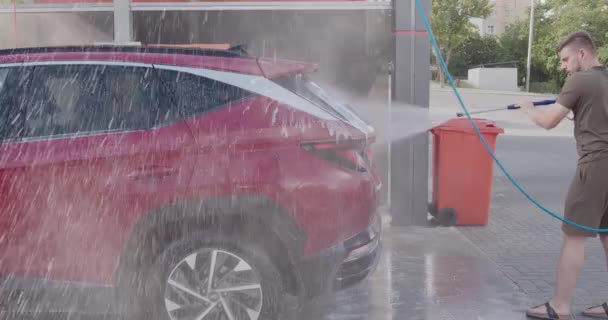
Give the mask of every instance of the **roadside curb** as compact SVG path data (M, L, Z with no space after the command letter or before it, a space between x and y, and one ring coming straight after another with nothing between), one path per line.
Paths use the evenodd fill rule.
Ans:
M554 96L554 94L546 93L545 94L541 93L533 93L520 91L518 92L504 91L484 90L478 89L458 88L458 92L476 93L481 94L506 95L529 96ZM433 87L429 90L440 92L453 92L453 89L445 88Z

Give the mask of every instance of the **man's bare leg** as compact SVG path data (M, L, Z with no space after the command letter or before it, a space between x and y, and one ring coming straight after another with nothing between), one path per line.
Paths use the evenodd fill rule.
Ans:
M601 235L600 236L600 241L602 242L605 252L607 263L607 267L608 265L608 234L603 234Z
M576 286L577 279L584 263L585 245L587 237L581 236L575 236L564 234L564 238L558 270L557 279L557 284L553 298L550 300L550 304L558 315L568 315L571 313L570 309L573 293ZM543 305L529 310L538 313L545 313L546 309Z
M600 242L601 240L605 252L607 264L608 267L608 234L602 234L604 235L600 235ZM590 308L586 309L585 311L589 313L598 314L605 314L606 312L602 306L596 306L598 307Z

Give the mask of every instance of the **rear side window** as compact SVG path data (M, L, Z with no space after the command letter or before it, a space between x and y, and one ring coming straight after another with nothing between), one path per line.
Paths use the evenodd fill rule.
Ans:
M158 85L153 69L143 67L92 65L58 65L54 66L34 66L32 77L27 89L29 101L24 104L26 108L25 137L41 137L68 134L138 130L152 127L163 111L158 107L159 94Z
M13 108L11 99L11 95L8 91L6 83L7 83L7 79L10 69L11 68L0 68L0 113L5 114L7 110ZM0 120L0 124L5 124L6 119L2 118Z
M32 78L26 91L30 101L26 101L24 105L26 113L25 137L36 137L57 135L73 133L95 129L100 129L97 123L101 101L101 78L102 68L89 66L71 65L63 65L59 66L39 66L33 67Z
M103 75L101 98L103 104L100 109L100 116L94 120L95 126L90 130L107 130L111 131L120 130L135 130L146 129L152 127L159 116L159 111L158 102L161 97L153 68L135 67L126 66L122 67L110 66L105 68Z
M0 140L8 140L21 137L24 129L24 120L25 114L22 107L23 103L23 97L19 95L19 91L26 83L29 77L29 69L22 67L0 67Z
M6 82L10 69L8 68L0 68L0 139L4 140L10 138L6 136L8 135L7 129L7 122L12 121L9 118L11 112L10 111L13 107L10 96L6 88Z
M236 103L254 95L254 93L225 83L188 73L168 70L158 70L160 76L162 80L164 89L171 93L176 106L185 116L190 117L199 115L230 103Z

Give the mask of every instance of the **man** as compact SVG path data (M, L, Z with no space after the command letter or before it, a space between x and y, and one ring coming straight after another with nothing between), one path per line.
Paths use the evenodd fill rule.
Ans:
M538 126L548 129L556 127L571 111L574 115L574 131L579 159L575 176L571 184L565 203L565 211L564 218L583 226L598 229L608 229L608 69L600 64L593 41L589 34L584 32L576 32L566 37L560 44L557 51L561 61L560 69L568 73L568 77L555 103L547 108L535 108L530 101L518 104ZM535 318L546 319L572 319L570 306L578 275L584 262L585 243L587 238L596 236L598 234L563 222L562 229L564 236L557 276L557 284L552 299L546 303L529 309L527 315ZM584 310L585 315L608 319L608 303ZM608 260L608 233L600 233L600 238Z

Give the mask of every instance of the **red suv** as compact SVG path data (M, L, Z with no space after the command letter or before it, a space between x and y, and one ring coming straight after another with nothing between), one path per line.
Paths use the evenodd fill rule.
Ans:
M152 47L93 46L19 49L0 51L0 273L3 278L2 298L15 290L39 311L56 310L57 305L40 305L36 299L57 289L65 299L74 288L77 308L84 306L82 289L108 289L115 296L120 310L135 319L277 319L286 293L305 299L348 287L366 278L375 268L380 252L380 224L376 214L380 184L371 162L370 146L375 132L348 107L327 97L308 76L316 67L309 64L251 57L239 47L222 50Z

